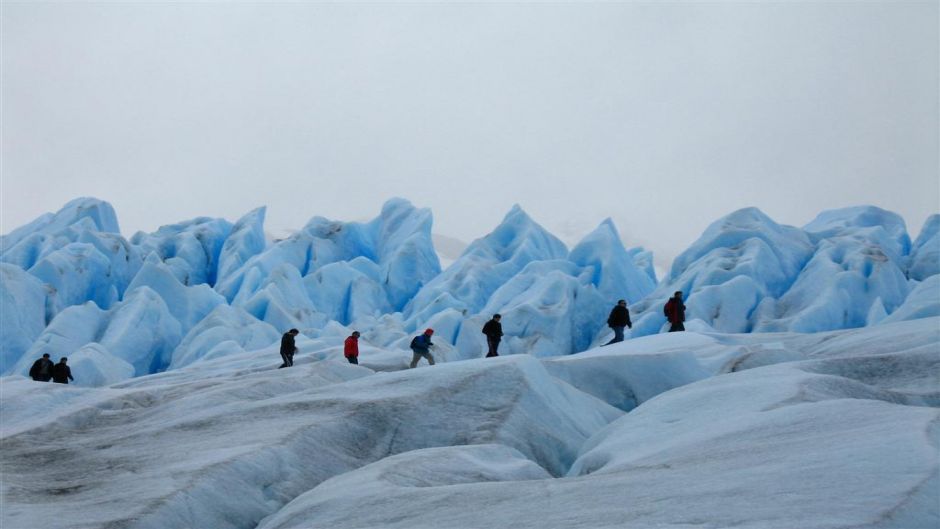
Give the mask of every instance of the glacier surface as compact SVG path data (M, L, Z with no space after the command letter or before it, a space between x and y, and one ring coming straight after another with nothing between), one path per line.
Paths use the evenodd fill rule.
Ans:
M275 370L276 347L244 352L97 388L36 383L18 375L3 377L0 463L4 468L2 526L19 529L211 527L215 528L416 527L648 528L655 527L847 528L858 527L912 529L937 527L939 433L940 318L933 317L850 330L815 333L681 333L645 337L573 355L540 359L527 355L472 360L392 372L347 364L329 343L303 339L295 368Z

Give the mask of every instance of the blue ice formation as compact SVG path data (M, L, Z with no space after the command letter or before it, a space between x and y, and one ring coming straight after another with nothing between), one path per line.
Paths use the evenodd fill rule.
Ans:
M232 231L232 224L222 219L200 218L185 222L161 227L153 234L135 233L130 242L139 248L140 253L145 256L150 255L156 256L169 268L182 285L215 284L222 247Z
M282 289L292 284L294 275L302 279L333 263L344 264L326 273L332 278L340 278L344 283L360 285L349 297L343 293L345 302L362 306L373 305L380 310L390 307L399 311L424 284L440 273L440 265L432 244L430 234L432 220L430 210L416 208L403 199L391 199L384 205L379 217L368 223L346 223L315 217L299 232L261 252L256 252L239 268L229 271L215 287L231 304L241 306L263 321L272 302L277 312L284 308L291 312L290 295ZM348 305L337 309L334 305L338 299L330 297L318 307L311 301L298 304L299 314L287 315L277 321L291 320L298 326L320 326L326 314L350 314ZM249 256L253 251L238 249L249 244L257 245L257 238L246 237L231 245L230 252ZM364 281L371 281L383 294L372 302L361 300L363 292L375 293L375 289L361 286ZM270 278L277 268L279 277L272 282ZM293 269L296 274L286 271L283 266ZM370 314L377 317L381 314L374 310ZM297 295L303 295L303 287Z
M17 266L0 262L0 337L0 373L7 373L24 354L43 331L47 324L45 308L47 292L42 282Z
M778 224L756 208L741 209L711 224L697 241L676 258L667 276L657 282L649 251L624 247L614 223L608 218L570 250L516 205L493 230L473 243L443 272L431 239L432 214L402 199L390 199L370 222L341 222L314 216L302 229L283 240L267 241L264 232L265 207L257 208L234 222L204 217L163 226L153 233L136 233L129 241L120 235L114 210L107 202L85 197L0 237L0 311L0 374L25 373L38 355L69 356L85 384L103 384L271 346L289 328L296 327L309 339L334 340L355 327L372 347L403 350L414 332L433 326L444 360L477 358L487 349L481 327L495 312L504 315L501 354L570 355L603 343L610 337L605 316L618 299L627 299L633 319L632 337L664 331L663 303L677 290L684 292L689 330L741 333L778 331L813 332L858 327L940 315L940 214L930 217L913 243L900 216L871 206L826 211L802 228Z
M682 291L687 307L687 320L696 320L704 327L723 332L815 332L872 325L896 311L907 299L912 288L925 276L937 271L937 247L940 241L930 229L937 221L928 221L917 244L912 246L903 221L898 215L872 206L825 211L802 229L779 225L755 208L739 210L713 223L693 245L676 259L670 273L651 295L636 306L638 323L633 330L633 336L659 333L666 322L661 309L666 299L675 291Z
M927 219L912 247L908 275L911 280L922 281L940 272L940 214L934 214Z

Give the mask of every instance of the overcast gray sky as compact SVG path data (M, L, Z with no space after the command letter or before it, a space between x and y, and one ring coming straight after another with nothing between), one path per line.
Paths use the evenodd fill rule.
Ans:
M611 216L628 244L652 248L661 267L698 237L710 222L738 208L755 205L779 222L802 226L823 209L870 203L903 214L914 237L928 215L940 210L938 2L857 2L492 3L322 4L290 3L19 3L2 2L2 230L3 234L77 196L94 196L113 203L125 235L198 216L236 218L259 205L268 205L268 230L298 229L314 214L347 221L373 218L386 198L400 196L434 211L436 232L469 241L490 231L515 202L555 234L571 242Z

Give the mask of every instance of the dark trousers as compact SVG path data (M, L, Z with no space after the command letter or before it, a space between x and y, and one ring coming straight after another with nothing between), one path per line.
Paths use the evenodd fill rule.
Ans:
M671 323L671 326L669 332L671 332L684 331L685 329L683 323L684 322L673 322L675 323Z
M625 326L611 326L615 334L614 338L604 345L608 345L620 342L624 340L624 332Z
M486 357L494 357L498 356L497 350L500 342L500 338L492 338L488 337L487 340L488 347L488 351Z
M282 364L279 368L289 367L293 365L293 353L280 352L283 360Z
M354 364L358 365L358 361L357 357L351 356L346 357L346 358L350 364Z

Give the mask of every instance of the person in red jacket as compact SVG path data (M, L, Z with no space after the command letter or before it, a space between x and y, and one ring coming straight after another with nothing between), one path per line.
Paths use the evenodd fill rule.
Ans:
M358 364L358 357L359 353L358 348L358 341L360 334L358 331L354 331L350 336L346 338L344 345L344 355L350 364Z
M668 300L664 307L664 314L667 318L670 324L669 332L685 331L684 325L686 306L683 304L681 291L677 291L672 298Z

